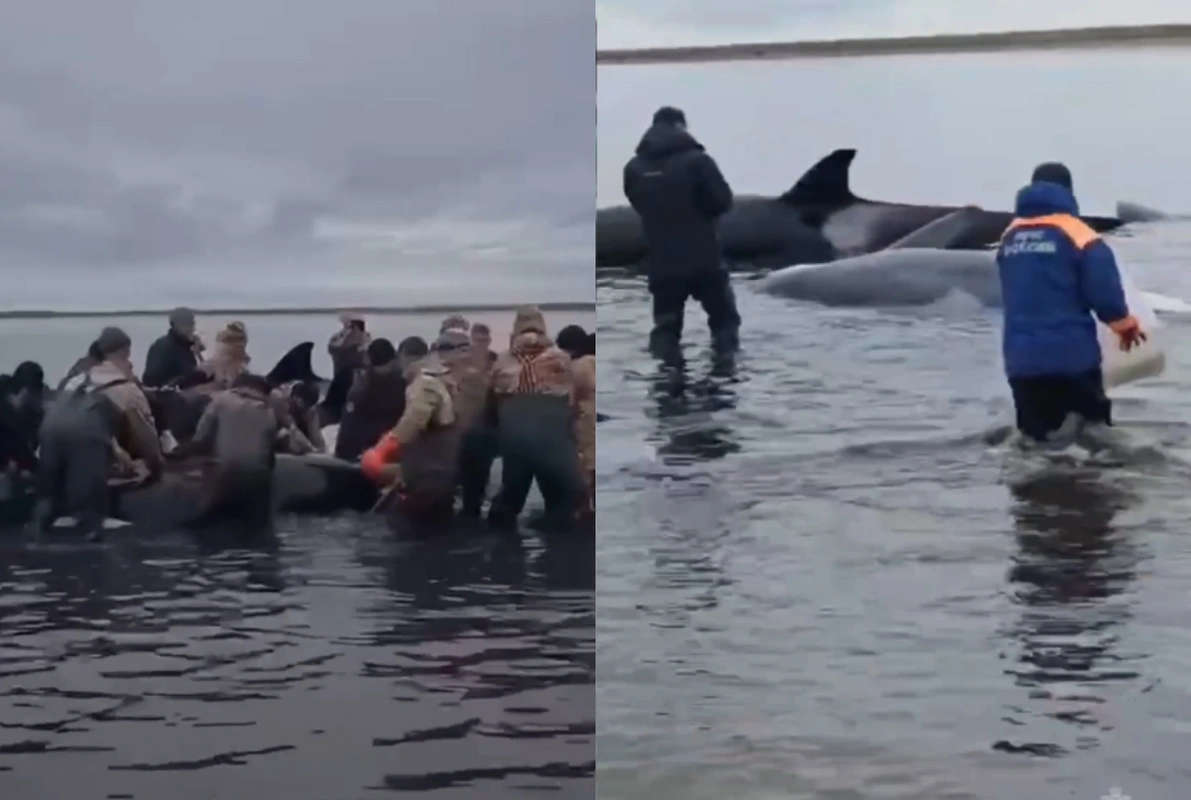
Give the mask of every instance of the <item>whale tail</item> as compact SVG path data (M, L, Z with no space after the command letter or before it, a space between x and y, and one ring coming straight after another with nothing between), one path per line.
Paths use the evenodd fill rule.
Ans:
M849 204L857 199L850 189L850 167L857 153L856 149L838 149L823 158L803 174L795 184L779 198L783 203L794 206L830 206L835 207Z

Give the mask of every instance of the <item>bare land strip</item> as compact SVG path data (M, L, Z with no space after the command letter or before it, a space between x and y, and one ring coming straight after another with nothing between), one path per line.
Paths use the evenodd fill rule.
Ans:
M1191 24L1169 24L1165 25L1122 26L899 37L822 40L630 49L609 49L597 51L597 65L630 65L797 59L815 59L934 54L958 54L992 52L1115 49L1147 47L1185 47L1191 45Z

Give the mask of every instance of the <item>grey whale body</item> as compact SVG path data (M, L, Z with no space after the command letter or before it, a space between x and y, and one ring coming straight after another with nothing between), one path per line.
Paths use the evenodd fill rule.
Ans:
M824 264L794 266L771 273L759 282L757 290L765 294L833 306L888 308L926 306L959 292L971 296L987 307L1001 307L1002 301L994 250L944 250L928 248L902 248L868 254Z

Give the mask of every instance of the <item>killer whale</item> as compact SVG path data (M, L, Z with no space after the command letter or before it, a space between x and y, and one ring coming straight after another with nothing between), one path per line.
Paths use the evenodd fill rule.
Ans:
M910 247L893 249L841 259L828 264L792 266L769 274L757 284L758 291L770 295L818 303L826 306L897 307L925 306L941 300L956 292L961 292L989 307L1000 307L1002 302L994 252L989 250L952 250Z
M738 195L732 209L721 218L719 233L725 260L732 269L773 269L798 264L816 264L880 251L954 212L967 208L980 211L966 216L961 231L952 230L937 242L925 231L915 246L978 250L996 243L1014 216L1008 211L987 211L965 206L925 205L868 200L852 193L849 171L858 151L848 148L833 151L807 170L788 191L778 196ZM597 268L641 269L648 252L639 218L629 205L620 205L597 210ZM1124 223L1116 217L1084 216L1083 220L1100 233L1117 229Z

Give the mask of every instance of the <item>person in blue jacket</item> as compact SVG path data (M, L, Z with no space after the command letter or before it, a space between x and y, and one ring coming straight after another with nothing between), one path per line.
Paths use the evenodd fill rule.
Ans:
M1041 443L1061 427L1070 414L1079 415L1085 422L1111 425L1111 403L1105 394L1095 316L1117 335L1122 350L1128 351L1146 340L1146 335L1128 309L1114 253L1107 243L1080 219L1070 170L1061 163L1043 163L1035 169L1030 183L1017 193L1015 218L1002 238L996 257L1004 306L1003 353L1006 373L1015 404L1017 428L1028 438Z

